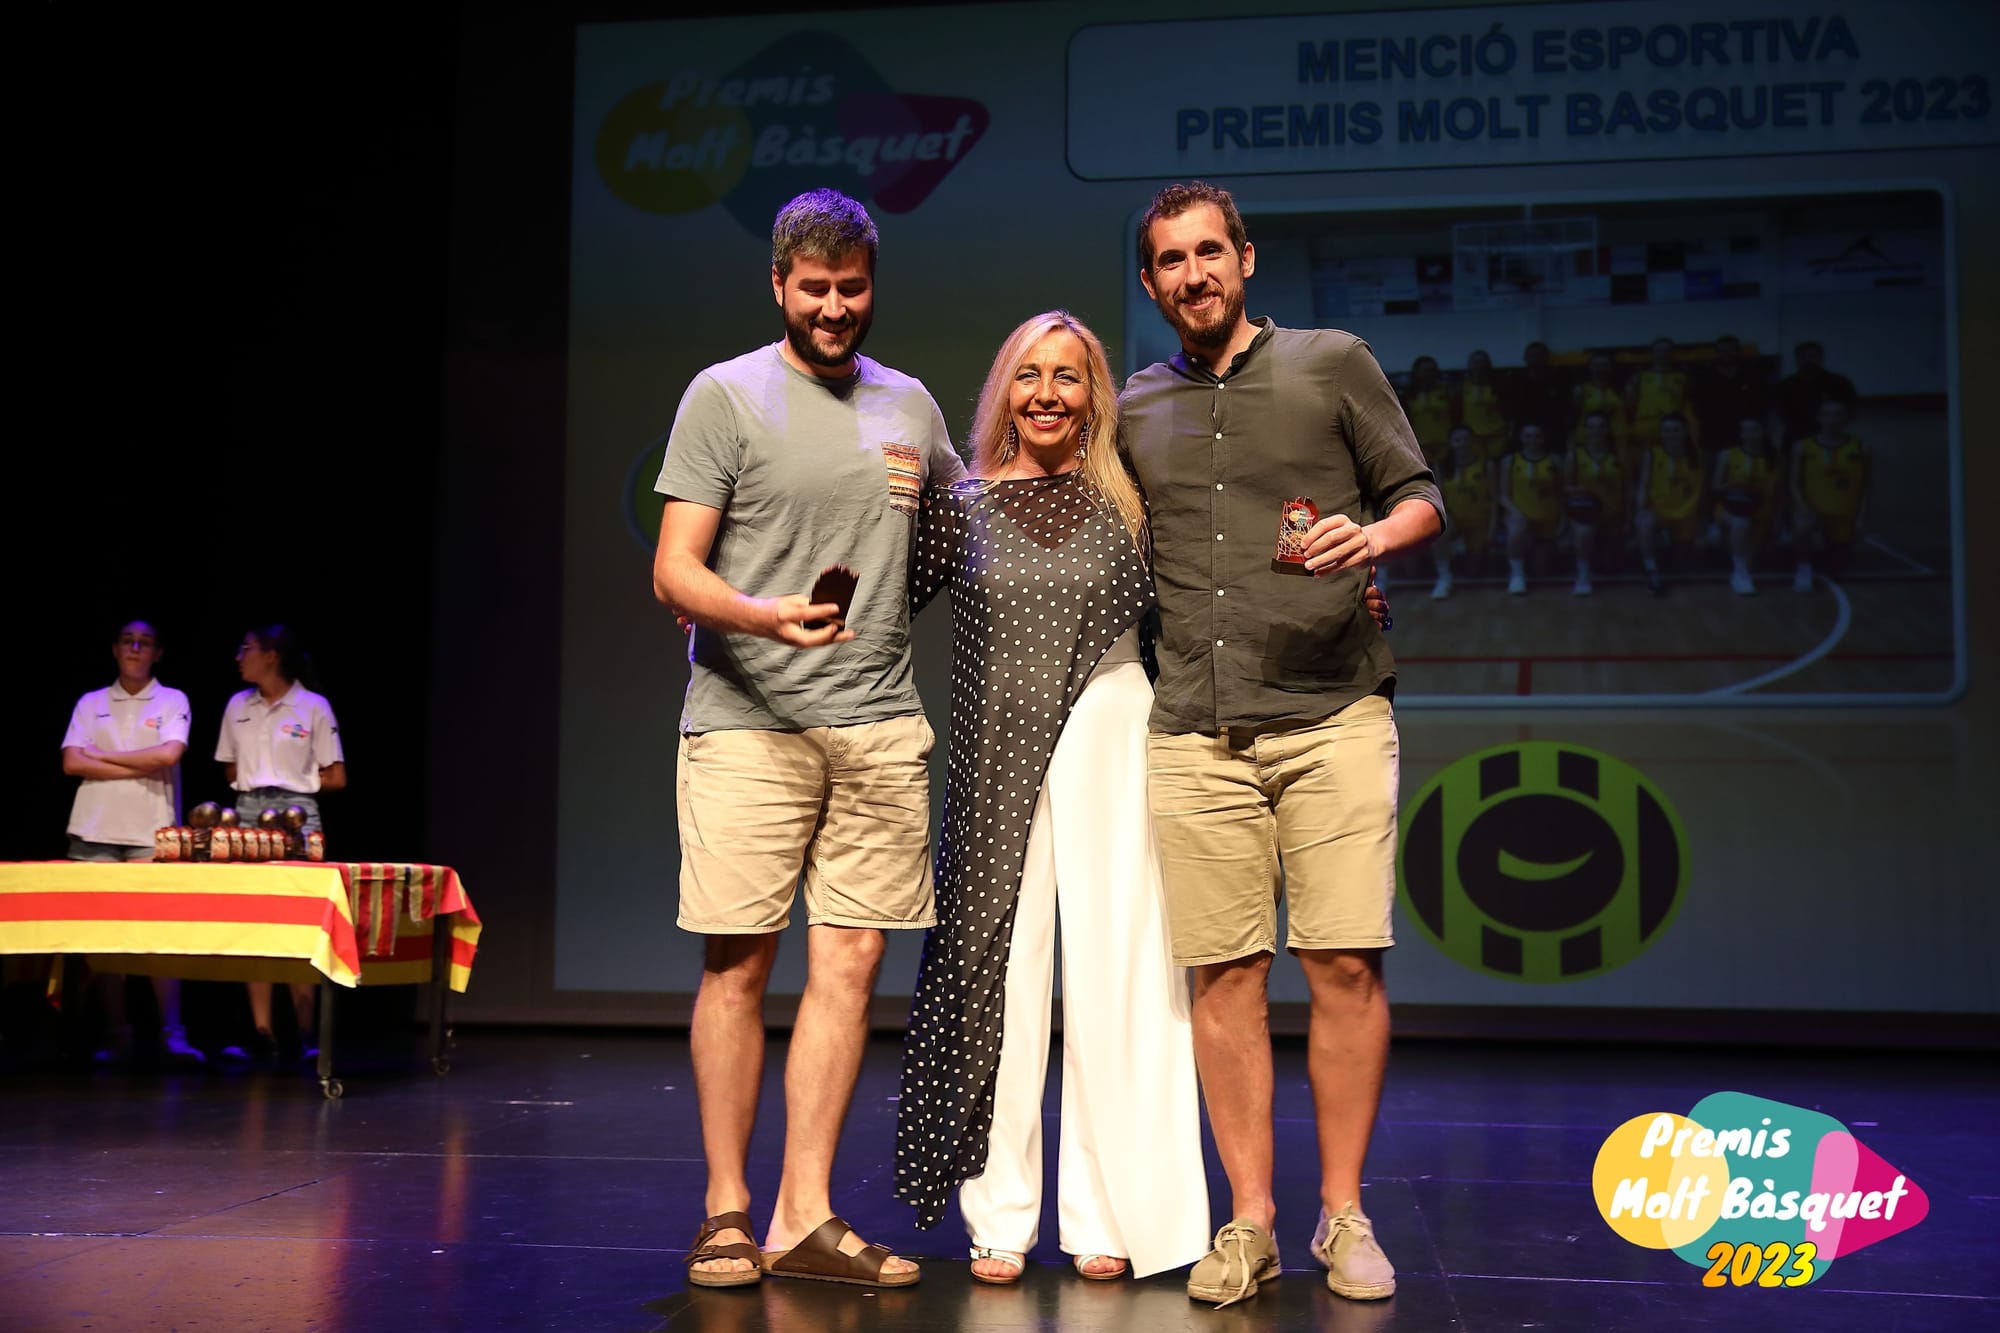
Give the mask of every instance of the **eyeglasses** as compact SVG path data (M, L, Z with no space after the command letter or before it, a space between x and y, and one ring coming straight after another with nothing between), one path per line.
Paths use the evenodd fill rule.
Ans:
M151 637L141 636L121 636L116 642L116 646L123 648L152 648L157 647L157 641Z

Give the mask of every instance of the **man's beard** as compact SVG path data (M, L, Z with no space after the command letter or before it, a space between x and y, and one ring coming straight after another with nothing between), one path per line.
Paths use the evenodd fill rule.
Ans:
M1208 349L1226 346L1240 323L1244 307L1243 292L1239 289L1232 291L1218 287L1217 293L1221 300L1220 315L1212 324L1194 325L1182 312L1178 300L1170 297L1157 298L1156 302L1164 318L1185 343Z
M872 312L853 319L846 331L845 339L831 352L824 349L813 337L816 319L795 320L787 313L785 320L787 340L796 354L807 364L828 367L842 366L858 353L872 322Z

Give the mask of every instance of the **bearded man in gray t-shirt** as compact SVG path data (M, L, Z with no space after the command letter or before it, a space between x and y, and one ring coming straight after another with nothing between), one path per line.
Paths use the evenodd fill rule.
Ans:
M769 1273L895 1287L917 1281L917 1267L861 1240L830 1208L830 1168L867 1036L867 1008L889 930L934 925L929 843L929 753L934 740L913 684L906 588L921 489L964 475L937 407L920 382L858 354L872 318L877 231L858 202L829 189L792 199L774 221L771 280L785 339L700 372L681 401L656 489L667 496L654 568L655 595L693 625L676 782L682 861L678 924L707 938L690 1039L708 1168L706 1218L687 1257L691 1285L744 1286ZM746 1161L762 1075L762 998L803 870L808 924L808 974L787 1057L784 1168L762 1255L751 1238ZM853 573L851 603L811 599L820 572L837 564Z

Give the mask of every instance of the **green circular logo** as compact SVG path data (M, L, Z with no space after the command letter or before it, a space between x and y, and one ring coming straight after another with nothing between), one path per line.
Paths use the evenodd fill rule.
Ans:
M1599 974L1626 964L1645 950L1670 924L1681 902L1688 878L1687 843L1680 820L1661 791L1634 768L1607 754L1564 743L1535 741L1501 746L1458 759L1423 786L1404 814L1397 865L1398 893L1403 907L1431 941L1462 966L1512 980L1553 984Z
M654 488L664 462L668 437L663 434L652 442L634 458L626 477L623 499L623 516L627 529L644 550L652 552L657 544L665 500Z

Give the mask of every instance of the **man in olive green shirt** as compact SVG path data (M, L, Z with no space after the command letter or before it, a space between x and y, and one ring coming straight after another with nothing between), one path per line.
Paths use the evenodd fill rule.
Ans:
M1134 374L1122 395L1121 445L1148 499L1161 626L1150 752L1152 794L1176 958L1193 970L1194 1040L1211 1126L1233 1194L1232 1218L1188 1279L1190 1296L1230 1304L1279 1272L1273 1197L1272 1062L1265 1023L1281 865L1289 920L1287 947L1299 958L1312 996L1309 1057L1321 1158L1323 1212L1313 1246L1335 1293L1361 1300L1392 1295L1395 1275L1359 1205L1361 1176L1389 1046L1381 954L1392 942L1398 764L1392 706L1396 665L1362 597L1371 565L1428 543L1442 529L1443 501L1394 392L1365 343L1338 330L1283 330L1244 315L1244 281L1254 273L1255 254L1228 192L1199 183L1164 189L1140 222L1141 281L1183 343L1180 355ZM1273 559L1283 503L1309 497L1321 515L1306 532L1303 568Z

